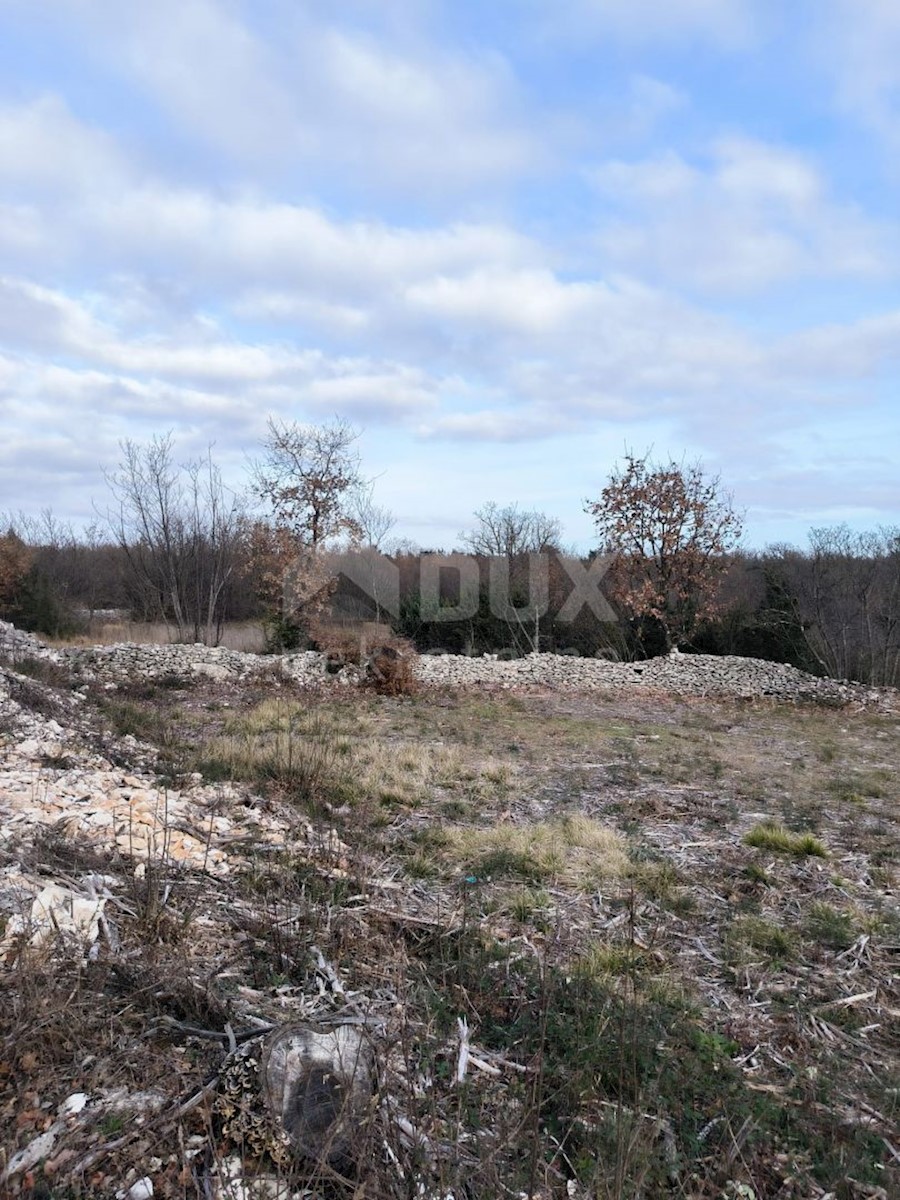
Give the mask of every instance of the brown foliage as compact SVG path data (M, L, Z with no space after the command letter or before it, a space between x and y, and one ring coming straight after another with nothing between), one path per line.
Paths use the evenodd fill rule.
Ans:
M359 433L341 419L319 426L280 422L270 418L263 459L253 465L253 491L270 510L275 527L290 532L295 543L315 551L335 537L358 534L358 527L348 510L353 490L360 486L359 459L353 447Z
M256 594L267 610L287 620L308 625L322 613L337 583L322 558L315 550L298 542L290 529L257 521L250 530L248 540L248 563Z
M413 695L418 689L418 682L415 673L414 665L417 656L414 647L406 639L391 637L390 641L377 647L369 656L366 666L366 684L381 695L390 696Z
M417 654L412 642L393 633L389 626L375 622L357 622L342 624L315 618L310 625L310 632L317 648L337 667L349 664L365 665L364 685L382 695L394 696L415 694L418 687L414 666Z
M594 519L601 541L601 551L614 557L606 580L610 597L629 618L659 622L669 646L689 638L698 624L716 614L716 579L727 564L727 554L736 546L742 530L742 518L735 512L730 495L722 491L719 476L706 477L699 463L687 466L672 461L662 464L628 453L623 467L613 473L599 500L586 502L585 509Z
M360 487L359 458L353 446L359 433L340 419L321 426L269 420L263 459L253 466L253 491L271 513L267 520L257 523L251 535L251 558L258 581L258 593L271 612L284 619L304 626L320 615L336 584L321 556L328 542L343 536L358 537L360 527L348 511L352 495Z
M0 613L13 604L19 588L32 563L33 552L17 534L10 530L0 536Z

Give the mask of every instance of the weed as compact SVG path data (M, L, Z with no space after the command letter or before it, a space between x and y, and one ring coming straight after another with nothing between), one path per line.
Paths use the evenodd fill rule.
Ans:
M646 969L648 960L646 955L630 943L621 942L608 944L595 944L584 953L575 965L575 971L586 978L601 981L605 979L632 976Z
M522 888L514 892L509 902L509 909L513 917L522 923L533 923L542 928L546 923L544 918L552 906L551 898L545 890L540 888Z
M314 805L330 797L340 756L333 726L324 718L314 715L310 717L294 704L263 705L263 714L258 710L241 719L236 733L222 735L204 746L196 764L207 780L237 779L273 787L281 794L299 802Z
M750 882L760 884L767 887L770 886L771 880L766 870L753 862L743 869L743 874Z
M442 816L450 820L462 821L473 816L473 806L469 801L461 799L453 798L442 802L440 806L440 812Z
M727 1118L738 1126L751 1112L752 1100L730 1058L736 1049L731 1041L700 1024L696 1010L673 990L641 978L641 960L629 947L595 950L565 966L511 956L508 950L476 933L462 933L452 940L442 939L427 949L435 956L423 963L429 979L442 981L440 991L431 993L439 1028L461 1009L478 1021L480 1043L532 1067L532 1082L519 1102L524 1109L519 1139L539 1156L542 1131L554 1146L564 1146L569 1177L590 1196L668 1195L680 1165L727 1143ZM546 1164L527 1156L528 1172L513 1158L503 1182L525 1194Z
M26 655L14 660L8 660L7 665L16 673L27 677L54 688L62 689L72 686L72 674L65 665L47 657Z
M864 773L858 772L848 775L841 775L829 781L828 790L837 800L852 803L861 803L867 798L880 799L889 795L892 778L888 771L879 770Z

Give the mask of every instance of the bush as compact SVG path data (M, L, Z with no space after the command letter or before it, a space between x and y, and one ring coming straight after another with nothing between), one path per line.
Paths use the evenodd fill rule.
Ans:
M411 644L399 638L392 638L390 642L379 646L369 657L366 667L366 684L381 695L391 696L412 695L419 689L415 671L416 652Z
M281 614L275 614L266 618L263 623L263 630L265 642L265 652L269 654L279 654L297 650L305 647L307 643L306 635L302 627Z
M344 624L332 623L319 620L310 623L310 635L312 647L327 656L328 660L342 666L349 664L360 664L365 657L368 639L363 627L358 624Z

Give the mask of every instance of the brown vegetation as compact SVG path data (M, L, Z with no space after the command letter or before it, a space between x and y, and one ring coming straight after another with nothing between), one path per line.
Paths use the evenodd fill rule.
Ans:
M598 500L585 504L597 527L601 552L613 557L609 577L610 595L628 617L640 623L652 622L663 631L666 649L689 640L700 624L716 615L716 583L741 535L742 521L717 477L708 478L699 463L688 466L674 462L659 464L629 452L624 467L614 472Z

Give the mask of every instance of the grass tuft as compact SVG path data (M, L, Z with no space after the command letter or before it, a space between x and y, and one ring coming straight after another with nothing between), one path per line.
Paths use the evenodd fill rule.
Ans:
M758 849L763 849L800 858L809 856L828 857L828 850L820 840L810 833L793 833L782 825L773 823L760 823L744 837L745 844Z

